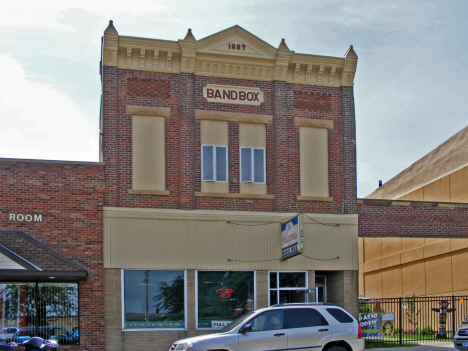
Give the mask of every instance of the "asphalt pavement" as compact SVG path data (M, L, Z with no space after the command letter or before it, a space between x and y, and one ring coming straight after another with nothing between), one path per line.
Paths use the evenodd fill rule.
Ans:
M381 351L393 351L391 350L398 351L433 351L458 350L453 346L453 342L433 342L431 343L423 343L422 342L420 346L411 347L391 348L384 348L366 349L364 350Z

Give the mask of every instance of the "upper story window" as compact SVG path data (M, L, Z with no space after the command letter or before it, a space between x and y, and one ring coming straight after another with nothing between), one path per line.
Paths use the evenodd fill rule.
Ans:
M202 181L206 181L227 182L228 178L228 150L227 146L209 145L202 145Z
M240 150L240 178L242 183L257 183L264 184L266 181L266 171L265 152L265 148L241 147Z

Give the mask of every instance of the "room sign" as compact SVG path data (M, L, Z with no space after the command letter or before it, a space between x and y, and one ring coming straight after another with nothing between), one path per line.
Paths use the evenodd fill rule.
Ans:
M207 102L224 103L232 104L251 105L258 106L264 101L263 94L264 93L257 88L245 87L233 86L219 85L209 84L203 88L203 97L209 101Z
M290 258L299 254L303 252L303 215L299 214L286 222L281 223L281 238L282 260Z

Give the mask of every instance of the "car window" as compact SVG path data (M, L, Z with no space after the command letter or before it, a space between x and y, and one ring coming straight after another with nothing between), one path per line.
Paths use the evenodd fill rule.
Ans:
M268 311L261 314L250 321L249 323L252 327L252 331L263 331L272 330L283 329L283 322L284 318L283 317L284 313L283 310L275 310L273 311Z
M294 308L296 309L291 309L287 311L287 328L301 328L328 325L328 323L324 317L316 310L312 308Z
M343 323L353 323L354 321L352 317L350 316L344 311L340 309L336 308L326 308L327 312L331 314L338 322Z

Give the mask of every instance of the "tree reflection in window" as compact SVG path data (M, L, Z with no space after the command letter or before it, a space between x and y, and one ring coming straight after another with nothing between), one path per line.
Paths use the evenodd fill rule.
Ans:
M184 305L184 271L135 270L124 270L124 329L131 329L156 328L185 328Z

